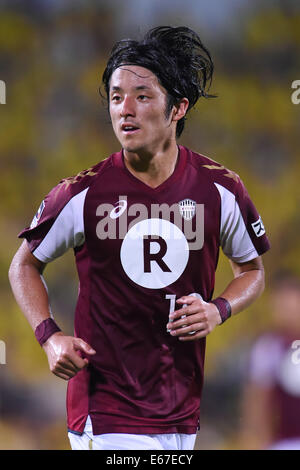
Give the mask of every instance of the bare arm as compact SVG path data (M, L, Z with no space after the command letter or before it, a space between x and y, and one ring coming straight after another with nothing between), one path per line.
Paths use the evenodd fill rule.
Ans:
M207 336L217 325L221 323L221 318L218 310L215 305L196 298L191 296L184 296L177 300L178 305L188 305L170 314L170 321L167 325L167 329L171 330L171 335L176 336L183 341L190 341ZM229 301L232 310L232 314L236 314L248 307L252 303L260 296L264 289L264 270L261 257L258 257L248 262L239 264L231 261L234 278L229 284L220 296ZM180 318L185 314L187 318Z
M46 285L43 279L42 274L46 265L33 256L28 248L26 240L24 241L16 253L12 261L9 271L9 278L15 298L31 326L33 330L45 319L50 317L50 311L48 295Z
M30 251L25 240L16 253L12 261L9 271L9 279L15 298L33 330L44 320L50 317L50 311L48 294L45 282L42 276L43 271L46 265L33 256ZM96 352L85 342L82 339L64 335L62 331L54 334L44 343L43 348L47 354L50 370L56 375L66 380L72 377L88 363L87 358L83 359L78 355L77 351L82 351L87 354L93 354Z
M237 314L249 306L262 294L265 285L264 280L264 269L261 257L258 257L248 262L239 264L231 261L230 262L234 276L234 278L220 296L225 298L229 301L232 310L232 314Z

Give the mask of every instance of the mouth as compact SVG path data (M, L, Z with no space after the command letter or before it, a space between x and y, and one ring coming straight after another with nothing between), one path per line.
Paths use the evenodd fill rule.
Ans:
M126 135L130 135L134 134L140 130L141 129L137 126L133 124L122 124L121 128L122 132Z

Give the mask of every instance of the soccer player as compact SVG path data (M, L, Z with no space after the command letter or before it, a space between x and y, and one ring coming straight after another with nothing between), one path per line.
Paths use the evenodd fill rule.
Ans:
M299 320L300 306L300 279L289 273L280 273L274 280L271 287L271 322L269 326L255 341L249 353L246 381L244 385L242 419L242 443L244 448L280 450L300 450L300 324Z
M11 263L10 280L15 296L48 357L50 369L58 377L68 380L67 407L69 438L73 449L87 449L92 442L92 449L193 449L199 422L199 410L202 387L206 336L218 325L247 307L263 292L264 272L261 256L270 247L262 221L238 175L212 160L176 143L184 128L186 114L200 96L207 97L213 71L211 56L196 33L187 27L158 27L149 31L141 41L125 40L118 42L112 50L103 77L113 129L122 147L120 151L74 177L63 179L44 199L29 228L24 229L19 236L25 239ZM42 273L47 263L64 254L70 247L74 250L79 278L79 293L75 316L74 336L65 336L51 316ZM233 278L220 297L213 299L215 273L220 247L229 259L233 270Z

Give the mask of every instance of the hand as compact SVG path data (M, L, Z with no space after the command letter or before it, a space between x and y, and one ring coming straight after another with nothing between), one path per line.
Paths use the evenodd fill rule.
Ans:
M206 336L214 329L216 325L221 324L222 321L218 309L214 304L206 302L193 296L183 296L175 302L184 306L182 308L173 312L169 316L169 323L167 324L167 328L172 336L178 337L179 340L184 341L193 341Z
M54 334L44 343L43 348L47 354L50 370L57 376L65 380L68 380L77 374L77 372L86 367L89 362L87 358L81 358L77 351L81 351L87 354L92 355L96 353L96 352L91 346L81 339L70 336L65 336L61 331Z

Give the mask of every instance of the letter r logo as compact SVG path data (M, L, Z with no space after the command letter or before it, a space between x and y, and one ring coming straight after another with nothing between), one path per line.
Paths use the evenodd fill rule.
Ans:
M141 286L151 289L158 289L166 287L176 281L184 271L189 259L189 246L186 238L183 232L174 224L163 219L154 218L140 221L133 226L128 232L123 240L120 252L120 258L122 266L126 274L132 281Z
M155 261L159 266L163 272L172 272L163 260L163 258L167 251L167 244L165 240L161 237L155 237L154 239L149 236L144 236L144 272L151 272L151 261ZM153 245L155 244L159 246L159 251L153 253ZM152 252L151 250L152 247Z

